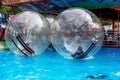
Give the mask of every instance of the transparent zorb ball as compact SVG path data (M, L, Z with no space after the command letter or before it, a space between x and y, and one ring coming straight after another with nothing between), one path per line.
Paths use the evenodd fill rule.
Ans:
M102 26L98 18L91 12L85 9L81 8L72 8L67 10L66 10L62 12L57 16L52 25L52 40L51 40L54 47L58 52L61 55L66 58L75 58L79 59L88 58L88 56L92 56L96 53L97 53L101 46L103 41L104 35L104 31Z
M25 11L26 12L22 12L18 14L8 23L5 34L5 39L8 46L13 52L17 54L21 54L26 56L37 55L43 53L45 51L49 44L49 40L50 28L48 21L41 15L40 14L35 12Z

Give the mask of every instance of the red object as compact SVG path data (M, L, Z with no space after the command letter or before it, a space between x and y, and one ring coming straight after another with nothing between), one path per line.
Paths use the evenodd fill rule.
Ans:
M40 2L49 1L47 0L2 0L2 2L3 4L8 6L12 5L21 4L32 2Z
M114 6L116 7L112 7L110 8L118 11L120 11L120 6Z
M0 28L0 40L3 40L5 35L5 28Z

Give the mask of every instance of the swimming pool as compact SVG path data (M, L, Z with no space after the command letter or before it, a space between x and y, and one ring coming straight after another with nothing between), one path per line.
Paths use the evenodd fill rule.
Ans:
M44 54L34 57L29 57L19 56L12 53L11 51L7 50L0 51L0 80L116 80L120 79L120 49L118 48L101 48L101 49L95 56L95 58L88 60L72 60L66 59L62 57L56 52L51 50L47 50Z

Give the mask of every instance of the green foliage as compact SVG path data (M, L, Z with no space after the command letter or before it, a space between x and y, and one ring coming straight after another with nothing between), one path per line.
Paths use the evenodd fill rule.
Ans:
M9 49L5 41L0 41L0 46L1 46L5 47L3 48L7 50Z
M10 13L15 14L21 12L21 10L17 7L12 7L4 6L0 1L0 12L5 13Z

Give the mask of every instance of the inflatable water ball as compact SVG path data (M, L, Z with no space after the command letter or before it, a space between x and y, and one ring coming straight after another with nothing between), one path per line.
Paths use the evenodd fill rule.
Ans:
M73 59L71 58L80 59L85 59L89 57L89 56L93 56L100 48L102 44L104 36L104 31L102 26L98 18L91 12L85 9L81 8L72 8L67 10L66 10L62 12L58 15L54 21L52 29L52 36L53 34L52 40L51 40L54 47L58 52L61 55L66 58L68 58Z
M55 18L55 16L51 15L47 15L46 18L50 24L50 29L52 32L52 28L55 27L53 25ZM53 36L51 34L50 38ZM50 39L50 40L51 40L52 39Z
M27 12L22 12L18 14L11 20L7 26L5 34L5 39L8 46L13 52L17 54L21 54L26 56L30 56L40 54L44 52L48 46L50 41L49 42L50 27L48 22L43 16L38 13L34 12L26 11Z

